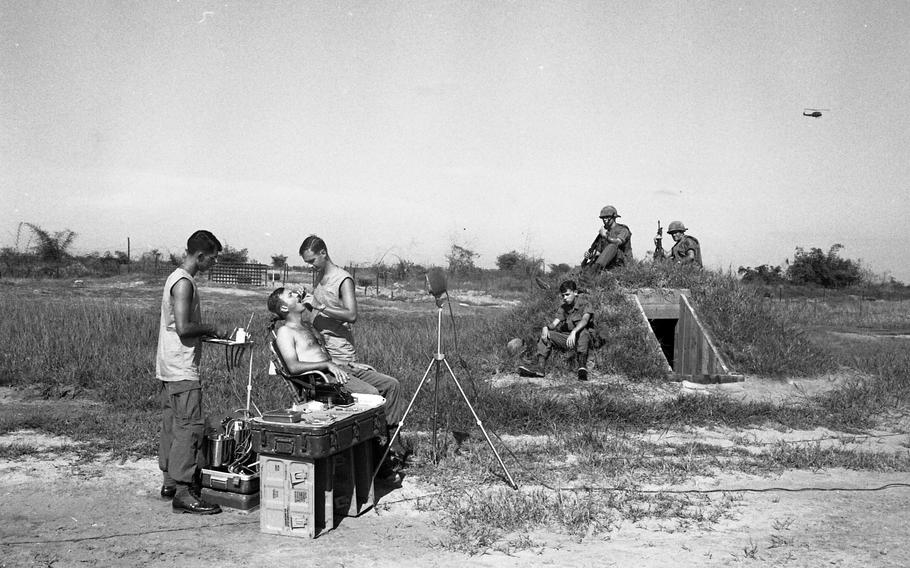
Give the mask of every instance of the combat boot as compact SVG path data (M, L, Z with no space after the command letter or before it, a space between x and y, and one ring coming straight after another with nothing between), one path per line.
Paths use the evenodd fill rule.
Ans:
M545 367L546 359L542 356L538 356L538 361L537 365L530 364L524 365L520 365L518 368L518 372L520 376L528 377L541 378L545 377Z
M172 501L172 510L176 513L186 513L202 515L208 515L221 513L222 511L219 505L205 502L197 492L193 491L191 484L182 484L178 483L175 494Z
M576 355L577 373L577 377L579 381L588 381L588 372L586 366L587 358L587 354L580 354L580 353Z

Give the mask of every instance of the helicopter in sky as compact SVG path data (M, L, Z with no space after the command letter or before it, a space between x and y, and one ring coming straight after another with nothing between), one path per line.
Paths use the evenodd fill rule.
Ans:
M809 117L818 118L822 116L823 111L827 112L831 109L816 109L806 108L803 112L803 116Z

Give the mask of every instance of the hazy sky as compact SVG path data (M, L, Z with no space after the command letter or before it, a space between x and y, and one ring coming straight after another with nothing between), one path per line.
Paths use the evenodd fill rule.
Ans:
M575 265L597 232L600 207L613 203L632 230L635 256L649 252L657 221L682 220L702 243L705 264L721 268L783 263L798 246L827 248L837 242L846 246L842 254L910 283L910 265L901 235L910 223L910 2L777 1L655 2L255 2L191 0L129 2L5 0L0 12L0 246L14 246L20 221L77 232L76 251L124 250L129 236L134 256L153 248L180 253L190 232L204 227L265 263L278 252L298 262L297 247L310 232L325 237L336 263L398 259L441 265L452 242L479 252L478 265L493 266L497 256L512 249ZM830 109L821 119L802 117L804 107Z

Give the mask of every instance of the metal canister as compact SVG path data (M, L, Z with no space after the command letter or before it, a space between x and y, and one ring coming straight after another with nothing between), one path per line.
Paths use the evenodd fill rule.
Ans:
M234 445L234 448L238 448L242 445L244 438L245 431L247 427L246 421L237 419L233 422L231 426L231 434Z
M208 459L209 465L213 467L217 467L228 464L232 460L234 441L228 434L212 434L207 437Z

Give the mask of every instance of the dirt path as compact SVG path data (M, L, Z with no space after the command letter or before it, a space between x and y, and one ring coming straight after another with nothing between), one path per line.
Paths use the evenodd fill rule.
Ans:
M449 537L433 513L415 510L415 500L437 490L420 479L407 478L403 487L383 496L378 506L356 518L344 518L337 528L312 541L259 533L259 512L243 513L232 510L208 518L172 514L169 502L158 498L159 474L154 460L112 461L105 458L83 462L69 441L24 431L0 436L0 445L26 444L44 450L35 457L0 460L0 567L143 566L255 566L374 567L431 566L447 567L610 566L846 566L910 566L910 487L886 485L910 483L907 473L872 473L843 470L789 471L771 478L736 474L690 480L686 486L651 489L735 490L727 494L713 493L712 497L732 496L735 502L723 518L710 524L682 528L656 522L626 523L607 534L575 538L544 531L530 535L531 547L509 554L507 545L473 556L448 551L440 543ZM719 445L736 444L748 448L783 440L823 439L849 447L866 446L870 452L908 452L907 435L879 432L865 438L827 431L791 432L755 429L741 431L692 429L687 431L644 434L668 444L683 444L692 440ZM19 403L6 392L0 395L0 413ZM813 489L804 491L783 491L774 488Z
M2 465L0 566L298 566L332 567L353 566L487 566L491 567L562 566L910 566L908 511L910 507L910 489L898 488L875 491L854 491L907 481L906 475L860 474L846 471L794 472L775 478L733 477L712 482L710 489L789 487L840 488L835 491L745 493L732 512L732 516L712 526L672 532L657 526L625 525L611 534L577 540L552 534L531 535L536 546L512 555L497 551L471 557L446 551L437 544L446 536L429 513L416 512L408 499L433 490L413 481L383 498L379 508L356 518L345 518L338 528L312 541L261 534L258 529L258 514L231 511L205 518L171 514L169 503L156 497L158 474L154 461L74 463L64 456L46 460L27 459Z

